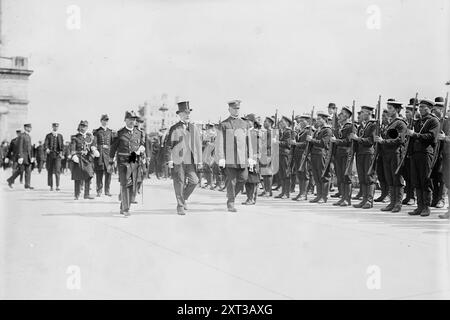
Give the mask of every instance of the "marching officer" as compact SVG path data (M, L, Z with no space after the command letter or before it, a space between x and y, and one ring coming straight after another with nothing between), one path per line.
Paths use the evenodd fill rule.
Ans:
M137 181L136 188L132 190L130 202L133 204L137 203L136 199L136 195L141 192L141 187L143 186L143 182L145 175L146 153L142 153L137 155ZM141 134L141 140L144 141L144 147L146 147L146 135L143 127L144 119L138 116L136 120L135 127ZM147 148L144 150L147 151Z
M401 161L404 147L406 140L407 123L400 115L401 110L403 107L401 102L395 101L395 99L391 99L387 101L387 106L390 122L383 132L382 136L375 136L375 142L383 146L383 170L387 185L389 189L390 197L390 203L385 207L380 210L385 211L400 212L402 207L404 180L400 173L396 173Z
M316 122L317 130L314 134L314 136L307 135L306 140L310 142L311 146L311 164L313 177L316 184L317 196L308 202L317 203L321 202L326 203L328 199L330 175L330 171L325 168L326 164L325 163L327 155L331 151L330 146L332 131L331 127L328 123L329 118L329 114L324 112L318 112Z
M256 161L249 156L253 154L248 137L248 131L250 127L249 123L239 117L241 100L233 100L228 103L228 109L230 116L219 124L216 152L216 159L218 159L219 167L225 168L226 178L227 200L227 208L229 212L235 212L237 211L234 205L236 196L243 188L244 184L248 177L248 167L254 168Z
M93 136L95 137L96 147L99 153L99 157L95 158L94 165L94 169L96 177L96 187L97 197L100 197L104 186L104 190L105 195L111 197L110 190L111 176L113 171L113 167L110 160L110 150L113 139L113 132L108 126L109 118L107 114L103 114L100 119L101 125L99 128L93 130ZM104 185L103 184L103 176L104 178Z
M439 148L439 152L435 156L436 158L434 167L433 167L431 175L432 185L433 186L431 207L443 208L445 204L444 197L444 184L442 170L443 148ZM435 104L431 111L440 120L446 115L443 115L444 109L444 97L435 97Z
M353 144L352 143L351 134L355 132L355 127L351 120L352 112L349 107L344 106L341 111L338 117L340 126L339 130L337 134L338 138L331 136L331 142L333 142L336 147L335 160L335 165L337 181L339 189L342 192L340 200L334 203L335 206L344 206L351 205L352 183L351 167L349 170L349 174L347 174L347 166L350 166L352 163L349 158L351 156Z
M25 189L35 189L30 185L31 181L31 171L32 163L35 161L34 154L31 142L31 138L29 134L31 132L32 128L31 124L24 124L24 132L20 134L17 138L17 146L14 146L15 152L15 157L17 160L17 167L10 178L7 179L8 185L11 189L16 178L23 173L25 174Z
M117 132L111 145L109 156L111 163L116 156L118 169L120 188L120 214L126 216L130 216L131 196L134 189L136 191L138 170L137 158L138 154L144 154L145 152L144 142L142 139L142 134L139 130L135 128L135 124L137 117L134 111L126 111L125 116L125 126Z
M273 166L272 159L272 153L273 135L274 131L273 128L275 121L274 117L266 117L263 123L263 128L260 135L261 137L261 156L259 162L260 173L263 179L263 183L264 191L258 196L271 197L272 195Z
M59 191L60 182L61 166L61 160L64 156L64 142L62 134L58 133L59 123L52 123L52 132L46 135L44 142L44 148L47 155L46 163L47 175L47 183L50 188L50 191L53 191L53 175L55 175L56 191Z
M181 120L170 127L167 141L168 147L167 151L168 165L172 170L173 183L177 204L177 213L184 216L187 209L186 202L199 182L197 171L202 168L202 149L200 133L197 127L192 123L190 123L190 114L192 110L189 105L189 101L178 102L178 109L176 112Z
M419 110L421 117L420 121L417 121L414 130L407 130L407 134L411 137L411 143L413 143L413 152L411 169L413 186L415 186L417 199L417 208L413 211L407 213L410 215L430 216L430 209L432 193L432 183L430 177L432 170L433 155L436 150L437 140L439 133L439 119L431 113L431 109L434 105L433 101L425 99L420 101Z
M306 138L311 128L311 124L309 123L311 120L311 115L307 113L302 115L297 117L298 125L298 129L292 142L293 148L293 156L291 165L291 169L292 175L296 176L298 180L299 184L299 193L291 200L295 201L302 200L307 200L307 187L309 183L309 177L310 159L308 158L306 159L303 170L300 171L300 166L304 151L306 153L306 147L307 143Z
M292 124L292 120L286 116L282 116L281 120L279 122L279 169L278 173L279 175L279 181L282 190L280 194L274 197L281 199L289 199L290 195L290 191L291 161L292 156L291 151L291 145L294 135L293 131L291 129Z
M84 190L84 199L92 200L92 199L96 198L90 195L90 186L91 180L94 174L94 158L99 157L99 153L96 147L95 138L91 133L87 132L88 128L88 122L85 120L81 120L78 126L78 133L72 136L71 137L70 151L71 153L72 166L71 177L74 182L74 192L75 200L78 200L81 192L82 187Z
M375 177L374 170L369 169L373 167L374 155L374 142L376 126L376 120L372 118L374 108L370 106L362 106L360 115L361 119L361 123L357 134L352 133L352 138L357 144L356 161L358 177L360 185L360 189L362 194L362 201L359 203L352 206L358 208L368 209L373 207L373 199L375 183Z

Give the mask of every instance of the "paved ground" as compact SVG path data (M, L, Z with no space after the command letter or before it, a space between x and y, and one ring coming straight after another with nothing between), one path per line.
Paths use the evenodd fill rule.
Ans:
M239 213L226 213L224 192L196 189L189 204L189 210L186 216L175 215L175 200L170 181L147 180L145 186L145 202L134 206L131 218L117 217L119 205L116 197L73 201L72 184L68 175L62 178L62 192L48 192L45 174L33 174L34 191L26 191L18 182L12 191L4 183L7 172L0 172L1 185L0 190L0 298L63 299L97 298L116 299L207 299L281 299L350 298L389 299L450 298L449 222L438 219L436 211L428 218L408 217L405 211L397 214L379 212L379 207L366 211L305 203L295 203L289 200L261 199L255 207L237 206ZM113 192L116 196L118 190L117 179L113 178Z

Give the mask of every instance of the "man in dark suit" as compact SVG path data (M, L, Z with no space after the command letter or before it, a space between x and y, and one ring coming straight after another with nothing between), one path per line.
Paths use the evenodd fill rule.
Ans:
M56 185L56 191L59 191L60 182L61 164L61 159L63 158L64 144L63 136L57 132L59 127L59 123L52 123L52 132L47 134L45 138L44 144L44 148L47 155L46 165L48 181L48 186L50 187L50 191L53 191L53 175L55 175Z
M189 105L189 101L178 102L178 108L177 113L181 120L174 125L169 129L167 144L167 153L166 158L168 163L168 167L172 169L173 182L177 203L177 214L184 215L187 208L186 202L199 182L198 173L198 169L201 169L202 163L202 143L199 130L194 124L190 123L190 114L192 110Z
M227 208L229 212L236 212L234 205L236 195L242 190L245 183L248 178L248 167L254 167L257 163L252 157L253 153L249 142L248 133L250 126L249 122L239 117L240 106L241 100L233 100L228 103L230 116L219 124L217 140L216 155L220 167L225 168L226 176L227 200Z
M133 190L136 190L138 169L137 159L138 155L145 153L144 141L142 139L142 134L139 130L135 128L135 124L137 117L134 111L127 111L125 114L125 126L117 132L113 139L110 150L111 163L117 154L117 160L120 188L120 215L129 216L131 197Z
M19 130L16 130L16 137L12 139L8 145L6 153L5 164L5 165L9 165L8 164L12 167L12 171L14 172L18 166L17 162L17 158L18 150L17 152L18 143L18 139L23 131L21 129L17 129ZM21 175L21 181L22 179L23 172Z
M39 140L38 145L35 149L36 161L37 165L38 173L41 173L45 161L46 163L44 146L41 140L40 142Z
M104 184L105 196L111 196L110 191L111 175L113 170L110 159L110 149L113 139L113 131L107 127L108 125L109 118L107 114L101 115L101 126L93 131L93 134L96 139L96 146L100 154L100 156L94 160L94 168L96 177L97 197L100 197L102 192L103 186L103 175L105 178Z
M31 170L32 164L35 160L32 146L31 139L29 134L32 129L31 124L24 124L24 132L18 137L17 144L17 160L18 166L11 177L7 179L8 185L11 189L16 178L23 172L25 173L25 189L35 189L30 185L31 179Z

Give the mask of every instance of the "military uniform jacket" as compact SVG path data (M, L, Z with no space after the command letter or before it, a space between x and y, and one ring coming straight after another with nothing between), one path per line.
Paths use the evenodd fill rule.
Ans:
M33 148L31 142L31 138L29 134L25 132L18 137L18 149L17 147L18 153L18 159L23 158L23 164L27 165L31 164L31 160L34 156Z
M309 131L308 127L305 127L305 128L295 133L295 144L293 144L293 160L296 161L301 161L302 156L307 144L306 137L308 135Z
M170 127L166 143L166 160L175 162L173 164L200 164L203 162L202 157L202 140L199 128L191 122L187 124L182 121L180 121Z
M113 139L113 131L108 128L99 127L98 129L93 130L93 135L95 139L97 149L100 155L98 158L95 158L94 165L94 169L101 171L105 170L108 172L112 172L112 167L110 163L110 150Z
M311 155L327 155L328 152L331 152L330 147L330 141L332 134L332 130L330 126L328 125L324 125L323 127L318 130L314 133L313 138L310 142L312 146L311 151Z
M339 155L349 154L351 152L352 144L352 139L350 139L350 134L354 132L355 130L355 126L350 122L346 122L339 130L338 135L338 139L336 139L334 143L336 146L336 154Z
M37 159L39 161L44 160L45 156L45 154L44 145L38 145L35 149L36 160Z
M93 160L94 159L92 150L91 146L95 146L95 137L90 133L86 133L84 136L81 132L71 136L70 150L71 158L76 154L79 159L79 163L73 163L72 172L72 180L86 180L94 175Z
M431 114L430 114L420 120L416 122L414 133L411 137L413 144L414 142L413 151L415 153L434 153L437 142L437 138L439 131L439 121L437 117Z
M445 138L443 142L443 154L448 155L450 155L450 119L448 118L444 120L443 126L443 130L442 130L446 137Z
M360 139L357 143L357 154L363 155L364 154L374 154L374 140L376 128L376 120L369 120L364 124L360 126L359 130L358 135Z
M249 155L253 154L249 140L248 131L250 128L249 122L238 117L236 118L230 116L219 124L217 135L217 139L216 160L225 159L227 168L248 168L248 159Z
M144 146L144 142L142 138L142 132L136 128L130 130L125 127L117 131L117 136L114 137L111 145L109 157L114 158L117 154L117 162L119 165L129 163L130 156L132 156L132 153L137 153L140 146Z
M399 153L403 152L403 148L406 142L406 138L407 124L403 118L396 117L398 118L393 119L383 131L381 136L384 140L380 143L383 147L383 152L386 154Z
M46 155L48 159L49 160L53 159L61 155L64 149L64 145L63 136L59 133L58 132L55 136L53 133L48 133L45 138L44 143L44 148L45 150L50 149L50 153Z
M17 162L18 158L18 137L14 138L10 142L6 157L12 161L15 162Z
M294 137L294 132L289 128L285 128L282 132L280 129L279 142L279 154L282 155L290 155L291 153L291 142Z

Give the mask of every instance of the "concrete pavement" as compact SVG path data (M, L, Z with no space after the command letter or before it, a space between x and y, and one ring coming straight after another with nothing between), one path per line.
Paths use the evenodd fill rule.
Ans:
M11 191L4 181L10 173L1 171L0 204L0 297L5 299L85 299L319 299L409 299L450 298L450 261L449 220L439 220L437 215L446 210L434 210L430 217L409 217L406 208L400 213L382 213L378 204L373 210L362 210L297 202L275 199L259 199L255 206L238 206L235 214L226 212L225 192L196 189L188 204L187 216L176 216L176 203L171 181L151 179L144 183L145 202L132 206L131 216L125 219L117 215L119 209L117 177L113 177L112 192L114 196L75 201L73 197L73 183L68 175L62 177L62 191L51 193L46 185L46 173L33 173L32 184L36 190L26 190L17 182ZM239 204L246 197L240 195Z

